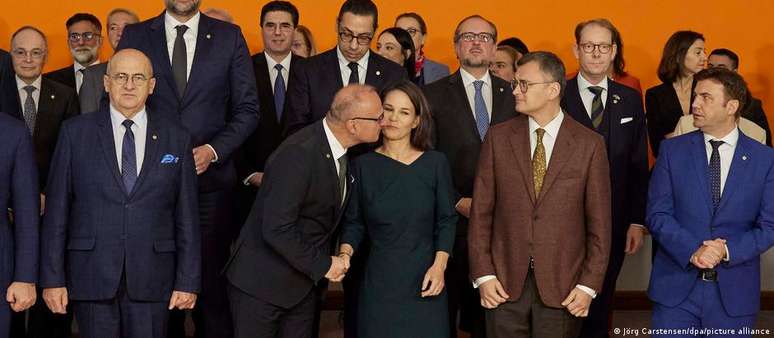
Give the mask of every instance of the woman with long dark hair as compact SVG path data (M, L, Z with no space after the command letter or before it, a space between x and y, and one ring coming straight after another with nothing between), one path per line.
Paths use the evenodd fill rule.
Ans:
M406 31L397 27L391 27L381 32L377 40L377 48L376 53L404 67L407 73L409 79L415 79L415 48L410 34Z

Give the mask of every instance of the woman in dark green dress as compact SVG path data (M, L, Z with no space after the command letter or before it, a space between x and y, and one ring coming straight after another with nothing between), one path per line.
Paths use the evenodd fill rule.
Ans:
M358 338L384 337L389 338L449 338L447 300L444 285L444 273L454 240L457 217L452 200L453 188L449 166L443 153L430 150L431 123L427 103L420 90L411 82L405 81L383 91L382 145L374 151L357 157L352 166L354 179L352 195L344 218L340 254L347 261L356 251L365 237L370 241L363 279L359 292L357 326Z

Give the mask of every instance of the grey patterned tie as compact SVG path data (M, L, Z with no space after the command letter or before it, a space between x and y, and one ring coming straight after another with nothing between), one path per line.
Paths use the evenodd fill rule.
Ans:
M29 129L31 134L34 133L37 114L37 110L35 102L33 97L33 93L37 88L31 85L28 85L22 88L27 92L27 97L24 103L24 107L23 114L26 124Z

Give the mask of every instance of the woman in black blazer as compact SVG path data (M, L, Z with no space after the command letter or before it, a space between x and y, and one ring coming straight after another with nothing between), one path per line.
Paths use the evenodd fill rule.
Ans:
M665 45L658 69L658 77L663 83L647 90L645 97L647 125L651 148L654 156L658 157L659 144L665 138L667 134L672 133L681 116L689 114L692 94L693 76L704 68L707 57L704 48L704 38L702 34L691 31L678 31L671 36Z

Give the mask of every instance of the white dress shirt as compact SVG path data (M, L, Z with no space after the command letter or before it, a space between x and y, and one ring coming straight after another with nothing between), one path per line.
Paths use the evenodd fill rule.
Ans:
M24 108L24 104L27 98L28 94L24 89L28 84L16 75L16 81L18 93L20 100L21 107ZM32 97L34 101L36 110L38 112L40 93L41 89L42 77L38 76L31 85L37 89L32 92Z
M269 79L270 77L272 91L274 91L274 88L278 71L275 67L278 63L282 65L282 75L286 90L288 85L289 77L289 73L291 62L292 53L288 53L286 57L279 63L274 60L269 54L264 51L264 55L267 61L267 65L269 73Z
M474 81L480 80L484 82L482 89L482 94L490 122L492 117L492 85L491 76L487 70L482 78L478 79L462 68L460 68L460 72L470 108L475 120L475 90Z
M181 25L185 25L188 27L183 36L186 46L187 73L187 78L189 78L195 53L200 17L200 13L198 12L185 23L179 22L167 12L165 14L165 29L166 39L170 64L172 63L174 45L177 34L176 26Z
M82 70L84 70L88 67L85 67L79 63L78 62L74 62L73 66L75 75L76 85L76 90L78 94L79 94L83 81L84 75ZM100 62L97 58L97 60L88 66L89 67L100 63Z
M546 160L546 169L548 170L553 149L565 114L560 110L556 117L543 127L541 128L545 130L542 141L545 150ZM528 117L528 121L530 136L530 141L531 157L533 156L537 145L537 135L536 130L541 127L532 117ZM473 284L474 288L478 288L480 285L489 280L496 279L496 275L486 275L476 279ZM576 287L588 294L593 298L596 298L596 291L584 285L577 284Z
M604 89L601 94L602 105L604 110L607 101L608 89L608 79L606 76L599 84L592 84L584 78L579 71L577 78L578 86L580 95L584 106L589 117L591 117L592 111L592 105L595 94L587 88L594 86L598 86Z
M724 190L725 183L727 178L734 155L736 146L739 138L739 132L738 128L734 128L731 132L722 138L718 139L708 134L704 133L704 140L707 158L709 164L712 151L712 147L709 141L712 140L719 140L725 142L718 147L720 159L721 175L721 197Z
M134 135L135 144L136 166L138 171L137 174L138 177L142 169L143 162L145 151L148 119L145 107L130 119L134 122L131 128ZM110 114L117 160L119 171L122 169L122 157L123 141L126 130L122 123L126 120L125 116L117 110L110 104Z
M332 153L333 162L334 162L337 173L339 173L341 170L338 159L339 160L342 156L346 155L347 149L348 148L344 148L328 126L327 118L323 118L323 125L326 137ZM346 183L344 189L342 196L346 196Z
M351 72L351 70L348 65L351 62L347 60L341 52L337 46L336 50L339 63L343 86L347 86ZM366 54L357 61L358 67L359 84L365 84L366 74L367 76L367 70L370 52L370 50L365 53Z

